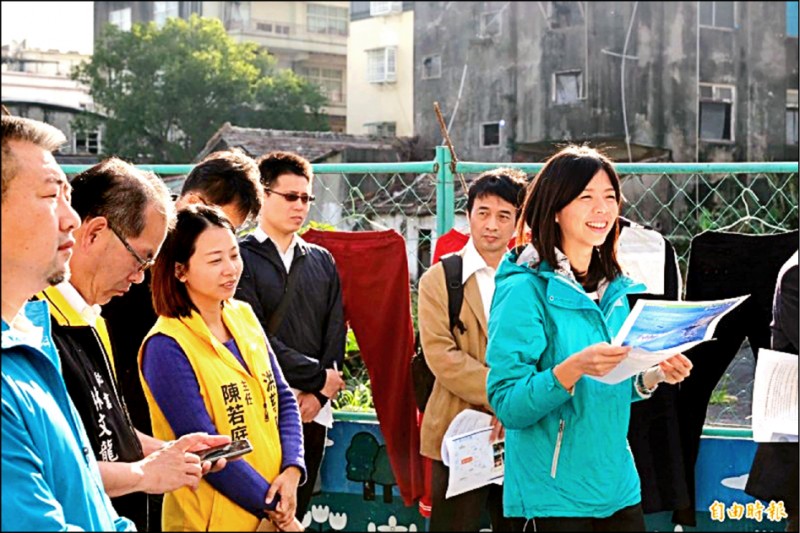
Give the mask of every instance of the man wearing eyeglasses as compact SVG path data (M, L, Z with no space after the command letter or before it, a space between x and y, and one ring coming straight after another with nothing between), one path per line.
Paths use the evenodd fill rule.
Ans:
M328 428L332 426L332 412L330 401L345 387L341 375L346 335L340 281L332 255L322 247L305 242L298 234L309 212L312 195L313 172L309 162L296 154L285 152L274 152L262 156L257 162L265 192L257 229L239 243L244 266L236 297L250 303L263 326L288 383L295 390L303 422L305 458L308 479L298 490L297 517L302 520L310 501L321 462Z
M124 398L120 393L108 331L99 308L112 298L126 293L132 285L143 282L145 271L150 268L174 219L174 208L167 188L155 174L141 171L117 158L110 158L79 174L72 182L72 207L81 219L81 226L74 232L75 244L70 262L71 278L41 292L37 297L49 303L53 338L60 357L67 390L82 420L99 466L104 488L117 511L133 520L139 530L147 529L148 493L162 493L186 486L197 487L203 473L210 469L210 462L202 463L194 452L207 447L230 442L230 437L192 434L167 444L137 431L130 420Z

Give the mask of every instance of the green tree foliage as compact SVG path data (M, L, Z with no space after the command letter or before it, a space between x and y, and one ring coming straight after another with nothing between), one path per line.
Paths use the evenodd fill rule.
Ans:
M213 133L227 121L239 126L277 129L328 130L326 117L319 112L326 101L319 88L288 70L276 68L275 58L253 43L237 43L227 35L220 20L193 16L188 20L170 18L161 30L153 23L135 24L128 33L108 24L96 43L92 59L75 68L72 78L87 85L95 102L108 116L103 146L104 152L141 162L177 163L190 161L200 152ZM80 118L75 127L92 127L93 117Z

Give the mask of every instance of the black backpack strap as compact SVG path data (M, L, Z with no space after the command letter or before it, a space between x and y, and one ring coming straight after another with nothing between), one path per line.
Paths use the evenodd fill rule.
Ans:
M460 313L463 301L464 290L462 280L462 268L463 264L462 257L457 254L452 254L442 258L441 261L443 265L448 296L448 307L450 331L455 332L456 326L462 334L467 330L460 318Z

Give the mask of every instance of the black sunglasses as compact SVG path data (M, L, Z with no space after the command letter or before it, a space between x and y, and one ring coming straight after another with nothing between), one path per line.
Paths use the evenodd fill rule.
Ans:
M287 193L283 193L269 189L270 188L265 188L265 191L269 193L273 193L283 197L286 201L291 203L297 201L298 199L302 201L303 204L313 203L316 199L315 196L306 194Z

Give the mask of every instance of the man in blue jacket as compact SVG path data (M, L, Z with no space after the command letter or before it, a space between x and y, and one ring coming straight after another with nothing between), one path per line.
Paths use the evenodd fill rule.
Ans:
M70 184L51 153L66 141L62 133L51 126L32 120L2 115L2 489L2 530L87 530L120 531L135 530L131 521L118 516L104 490L99 471L84 428L66 389L61 373L60 360L55 350L50 332L49 312L46 302L25 302L36 293L68 278L68 262L75 242L72 233L81 223L70 204Z

